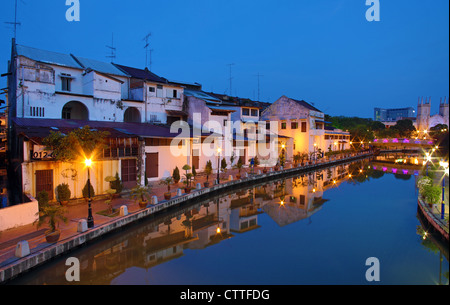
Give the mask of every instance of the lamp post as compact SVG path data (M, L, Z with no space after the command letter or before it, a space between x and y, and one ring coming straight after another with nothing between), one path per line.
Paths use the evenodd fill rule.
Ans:
M221 149L220 146L217 150L218 154L218 161L217 165L218 163L217 176L217 184L220 184L220 157Z
M441 213L441 219L444 219L445 211L445 176L448 175L449 171L449 166L448 162L441 161L440 164L440 166L444 168L444 173L442 181L442 194Z
M88 172L87 187L88 185L88 215L87 222L88 228L90 228L94 227L94 220L92 215L91 200L91 194L90 189L91 185L90 180L90 168L92 165L92 160L90 159L85 159L85 164L87 168Z

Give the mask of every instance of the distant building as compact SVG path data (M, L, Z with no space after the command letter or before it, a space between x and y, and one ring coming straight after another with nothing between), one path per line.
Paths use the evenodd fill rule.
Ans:
M402 119L411 118L416 118L416 113L413 107L408 107L406 108L396 108L390 109L378 108L374 108L374 121L389 122L395 122Z
M415 124L416 129L420 132L423 132L439 124L449 125L449 104L446 97L442 101L442 97L440 101L439 113L431 116L431 98L425 98L424 102L423 97L418 99L418 107L417 118Z

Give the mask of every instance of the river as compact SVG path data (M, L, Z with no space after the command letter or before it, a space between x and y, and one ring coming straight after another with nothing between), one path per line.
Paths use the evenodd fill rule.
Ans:
M424 239L422 234L427 228L422 225L418 216L416 180L419 170L396 169L394 174L382 165L365 160L258 185L253 187L235 191L181 208L174 209L118 231L42 266L14 280L9 284L96 284L109 285L136 284L159 285L258 285L373 284L391 285L428 284L448 284L449 279L448 244L442 244L430 234ZM66 277L68 257L75 257L80 266L79 281L69 282ZM373 282L365 275L374 267L379 280ZM368 258L376 258L377 266L366 263Z

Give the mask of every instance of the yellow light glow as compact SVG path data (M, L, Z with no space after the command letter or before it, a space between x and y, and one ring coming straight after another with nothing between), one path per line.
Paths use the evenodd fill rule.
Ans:
M333 180L333 184L336 184L336 180Z
M284 205L284 201L282 200L280 203L281 207L282 206Z
M282 144L282 148L284 149L285 148L285 144Z
M352 176L351 174L348 175L350 179Z
M218 226L216 230L217 234L220 234L221 232L220 226L219 228Z
M217 151L219 154L221 153L222 149L220 148L218 148Z
M315 193L316 191L316 189L314 187L312 191Z
M359 172L362 173L363 171L361 168Z
M350 145L352 145L352 141L350 141Z
M87 167L91 167L92 165L92 160L90 159L85 159L85 164Z

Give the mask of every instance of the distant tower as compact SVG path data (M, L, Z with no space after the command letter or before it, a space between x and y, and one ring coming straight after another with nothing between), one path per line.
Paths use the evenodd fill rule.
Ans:
M444 119L445 124L448 126L449 126L449 104L447 100L447 97L444 97L444 101L442 103L442 98L440 102L439 113Z
M417 109L416 128L419 132L422 132L429 129L430 116L431 110L431 106L430 101L431 103L431 96L429 100L425 97L425 102L423 101L423 97L421 98L419 97L418 105Z

